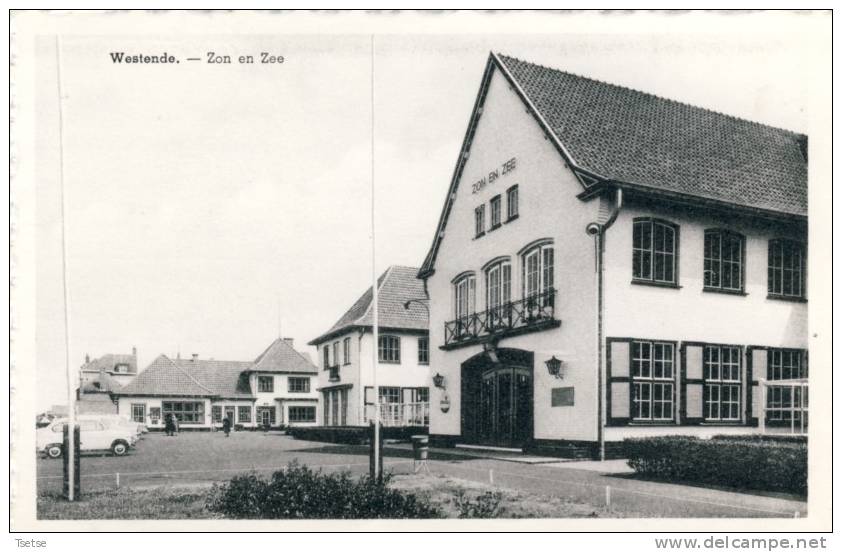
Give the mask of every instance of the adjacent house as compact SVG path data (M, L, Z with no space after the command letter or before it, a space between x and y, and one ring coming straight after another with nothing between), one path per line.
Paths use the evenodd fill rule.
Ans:
M372 288L368 289L328 331L308 343L317 347L321 367L318 378L318 390L322 396L321 424L325 426L352 426L367 425L375 416L375 404L380 404L380 419L385 426L426 426L429 421L430 352L428 334L428 304L423 282L416 278L417 268L391 265L378 279L378 344L374 343L373 331L374 318ZM380 393L374 397L374 367ZM376 365L373 358L375 345L378 352Z
M807 136L500 55L490 54L431 247L419 274L430 297L430 362L444 378L431 399L430 430L432 441L447 445L466 443L518 448L556 455L601 457L621 454L623 438L672 434L701 435L805 430L807 422Z
M172 358L161 354L131 382L113 393L118 405L118 413L128 415L134 420L146 423L152 428L161 428L167 413L176 416L182 429L209 429L222 426L223 418L228 418L233 424L249 428L261 427L267 424L272 427L315 424L318 399L314 383L317 370L308 357L294 349L292 338L278 338L253 361L226 361L201 359L195 354L190 359Z
M81 414L94 413L112 414L117 412L117 407L112 398L112 393L118 391L137 375L137 349L133 346L131 354L109 354L93 359L86 355L84 364L79 369L79 387L77 391L77 412Z

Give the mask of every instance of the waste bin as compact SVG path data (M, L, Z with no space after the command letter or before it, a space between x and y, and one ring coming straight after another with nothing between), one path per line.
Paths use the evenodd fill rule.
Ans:
M429 435L415 435L411 437L413 446L414 458L417 461L428 460L429 444Z

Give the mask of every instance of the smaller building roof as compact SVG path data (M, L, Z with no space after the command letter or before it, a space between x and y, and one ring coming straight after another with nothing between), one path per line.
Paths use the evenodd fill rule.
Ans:
M122 385L107 372L104 372L99 374L92 379L84 382L81 386L81 394L107 393L117 392L122 389Z
M292 340L288 338L278 338L257 357L249 370L257 372L318 374L318 368L314 365L309 357L294 349Z
M108 373L115 373L115 367L119 365L127 365L127 371L122 373L133 374L137 374L137 360L136 349L130 354L106 354L94 359L90 359L86 358L86 362L81 366L80 370L86 372L97 372L104 371Z
M246 376L242 374L252 366L252 362L181 359L171 359L162 353L147 368L115 394L124 395L146 395L212 397L231 398L253 398Z
M422 281L417 278L418 268L394 265L386 270L378 279L378 325L385 328L427 331L429 327L428 312L426 305L427 298ZM328 331L308 343L312 345L317 345L337 335L356 328L369 328L374 325L372 304L373 300L373 291L370 286L363 294ZM413 300L406 309L406 302Z

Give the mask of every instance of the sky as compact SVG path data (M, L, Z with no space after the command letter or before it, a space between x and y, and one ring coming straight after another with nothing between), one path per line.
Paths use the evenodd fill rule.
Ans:
M316 354L305 343L327 330L371 283L373 220L376 231L376 272L394 264L419 266L429 248L489 52L496 52L795 131L807 131L802 49L785 35L645 35L561 34L549 35L379 35L372 44L368 36L342 35L132 36L76 36L62 41L63 123L72 365L81 365L86 354L127 353L137 346L140 370L160 354L234 360L253 360L278 334L295 338L296 348ZM37 47L35 133L38 163L36 178L36 374L41 408L60 403L66 395L61 273L59 121L55 41L42 38ZM110 62L109 52L168 53L184 61L176 65L118 65ZM262 51L283 53L282 65L238 65L236 57ZM232 66L185 61L210 51L233 56Z

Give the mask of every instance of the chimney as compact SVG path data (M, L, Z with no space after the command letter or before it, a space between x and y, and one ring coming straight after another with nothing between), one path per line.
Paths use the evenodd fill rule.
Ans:
M134 345L132 348L132 356L137 356L137 349Z
M195 353L193 353L192 356L192 361L197 363L199 355Z
M285 343L291 347L295 346L294 345L294 338L289 337L286 337L282 338Z
M85 358L85 362L86 364L90 362L90 358L89 354L86 353Z

